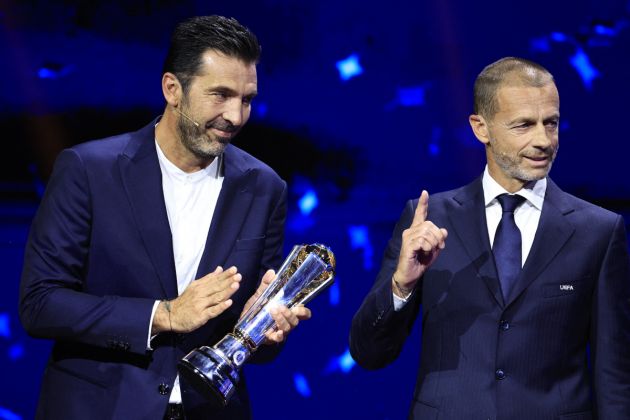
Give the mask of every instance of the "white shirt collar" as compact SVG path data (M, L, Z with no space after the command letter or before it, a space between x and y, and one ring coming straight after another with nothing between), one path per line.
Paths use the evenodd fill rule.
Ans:
M527 183L522 189L514 193L524 197L528 202L539 210L541 210L543 205L547 184L547 179L544 178L539 180ZM487 208L500 194L509 193L504 188L495 181L489 173L487 164L486 166L482 178L482 183L484 195L485 205Z
M158 156L161 166L167 171L170 176L181 180L186 179L192 182L196 182L207 177L215 178L216 179L222 176L223 164L222 166L223 154L214 159L210 165L198 171L191 173L184 172L167 158L160 147L156 138L155 143Z

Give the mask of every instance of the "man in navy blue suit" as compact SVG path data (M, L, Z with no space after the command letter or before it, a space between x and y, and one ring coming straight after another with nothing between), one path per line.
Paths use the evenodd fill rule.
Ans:
M61 152L29 235L21 284L20 307L21 321L30 335L54 340L54 347L43 378L37 419L175 419L184 418L238 419L251 417L244 379L226 408L214 407L177 375L177 362L191 350L202 345L212 345L232 330L240 315L267 286L281 263L286 205L286 184L271 168L229 143L249 118L252 101L257 93L256 67L261 49L255 36L235 20L217 16L191 18L175 28L163 70L162 89L166 104L163 115L138 131L79 145ZM272 312L277 328L267 333L267 343L252 358L262 362L276 355L287 333L311 313L306 307L278 308Z
M558 151L559 95L551 73L529 60L507 57L488 66L479 74L474 87L474 113L469 119L474 134L486 149L487 165L483 175L465 187L431 196L424 190L419 199L408 202L388 244L376 282L353 319L350 337L352 354L359 364L368 369L381 368L397 358L418 314L422 311L422 348L419 370L410 413L412 419L630 419L630 280L628 250L622 217L561 191L547 176Z

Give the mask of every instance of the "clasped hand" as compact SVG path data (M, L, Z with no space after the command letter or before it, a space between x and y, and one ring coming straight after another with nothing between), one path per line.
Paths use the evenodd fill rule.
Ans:
M218 266L215 271L191 283L179 297L169 302L160 302L153 321L152 334L167 331L182 333L192 332L204 325L210 320L220 315L233 304L231 297L239 289L242 278L236 267L230 267L227 271ZM276 323L266 334L266 344L280 343L285 339L288 333L298 325L299 321L309 319L312 312L301 304L290 309L284 306L279 306L271 309L270 314ZM242 312L241 317L266 289L275 277L275 272L269 269L263 277L259 286L256 291L247 301Z

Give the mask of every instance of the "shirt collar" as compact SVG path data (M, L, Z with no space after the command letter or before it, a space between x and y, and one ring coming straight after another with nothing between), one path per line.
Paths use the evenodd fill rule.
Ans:
M528 202L539 210L542 210L547 184L547 179L545 178L527 183L522 189L514 193L524 197ZM495 181L489 173L487 164L486 164L482 179L485 206L488 207L500 194L509 193L504 188Z
M183 179L185 178L194 181L200 180L207 177L217 179L222 176L223 166L223 154L214 159L210 165L198 171L191 173L187 173L183 171L169 160L164 154L159 145L156 138L155 143L159 161L162 167L172 176L178 179Z

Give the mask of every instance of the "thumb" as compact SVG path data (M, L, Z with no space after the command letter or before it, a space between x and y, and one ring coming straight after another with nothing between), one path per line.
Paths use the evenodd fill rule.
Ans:
M256 298L264 292L271 282L275 279L276 275L275 271L272 269L270 269L265 272L258 287L254 295Z
M275 271L273 269L269 269L263 276L260 286L264 286L263 290L264 289L275 279L276 275Z

